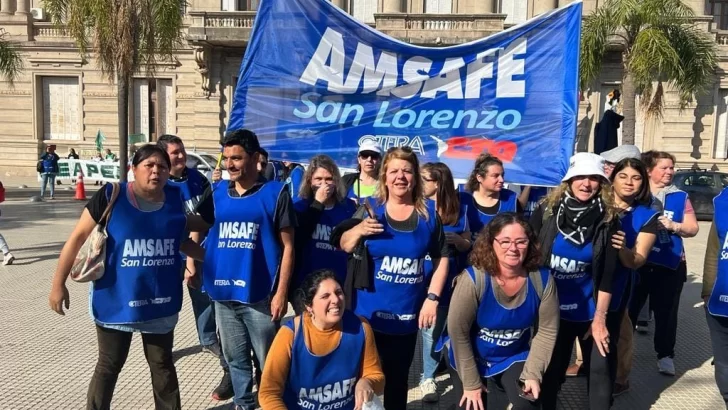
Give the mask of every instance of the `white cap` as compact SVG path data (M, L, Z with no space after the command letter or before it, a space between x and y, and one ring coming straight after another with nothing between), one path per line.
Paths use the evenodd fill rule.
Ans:
M374 141L370 140L365 140L360 146L358 150L358 154L359 154L365 151L375 152L381 156L382 154L382 150L380 146Z
M607 161L615 164L620 161L627 158L640 159L640 149L633 145L625 144L599 154Z
M566 182L575 177L595 175L608 180L604 172L604 159L599 155L592 153L581 152L573 155L570 159L570 163L569 168L565 176L563 177L562 182Z

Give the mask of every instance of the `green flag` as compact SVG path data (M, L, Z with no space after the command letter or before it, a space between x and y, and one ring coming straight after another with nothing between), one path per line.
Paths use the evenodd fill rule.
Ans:
M105 141L105 137L99 128L95 140L96 151L101 152L103 149L103 142Z

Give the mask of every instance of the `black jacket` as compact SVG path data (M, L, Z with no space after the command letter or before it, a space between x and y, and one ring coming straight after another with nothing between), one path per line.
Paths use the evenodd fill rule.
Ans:
M370 289L373 282L373 275L370 270L370 266L374 266L362 237L352 253L348 253L347 266L347 273L343 288L346 299L346 307L351 310L354 295L356 289ZM334 228L330 237L330 244L336 248L340 248L340 241L343 234L357 225L364 219L366 212L364 206L360 206L355 213L352 218L343 221Z
M599 290L611 294L613 283L618 265L618 250L611 245L611 237L621 229L619 218L615 217L611 222L601 221L594 234L593 243L592 274L594 283L595 301ZM540 204L531 216L530 223L538 237L541 253L541 266L550 266L552 247L558 231L553 209L544 217L545 204Z

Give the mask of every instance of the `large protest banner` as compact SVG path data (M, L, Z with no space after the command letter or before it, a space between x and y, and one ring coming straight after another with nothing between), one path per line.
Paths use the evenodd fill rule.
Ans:
M60 159L58 163L59 167L59 172L56 176L56 180L67 181L75 180L81 171L85 179L97 181L112 182L118 182L120 173L118 162L104 162L88 160ZM38 174L38 180L40 180L40 174Z
M490 152L505 162L507 182L537 185L557 185L567 169L569 156L573 153L578 105L578 61L582 5L576 2L484 39L465 44L442 48L419 47L396 40L363 24L325 0L262 0L251 37L242 63L228 129L248 128L256 132L271 158L305 163L311 156L321 153L329 154L342 167L355 167L357 147L365 140L374 140L384 148L407 145L419 154L422 162L440 161L449 165L456 178L467 178L479 153Z

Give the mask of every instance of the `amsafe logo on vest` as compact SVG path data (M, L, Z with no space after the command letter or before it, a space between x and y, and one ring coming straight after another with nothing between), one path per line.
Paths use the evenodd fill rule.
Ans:
M356 378L351 378L322 386L311 388L301 388L298 397L298 404L302 409L311 410L330 410L342 408L350 403L354 398L353 391L356 384ZM316 405L318 402L318 408Z
M249 249L253 250L257 247L255 242L258 236L259 228L259 224L252 222L237 221L233 222L221 222L220 226L219 235L218 248L226 248Z
M552 254L551 259L550 268L555 271L554 274L554 278L563 280L572 279L578 279L584 276L587 268L591 264L580 261L578 261Z
M402 284L416 284L421 283L424 279L422 272L422 265L425 259L394 257L384 256L380 269L376 274L375 279Z
M527 329L504 329L492 330L485 328L481 328L479 332L479 338L488 343L494 343L498 346L508 346L521 337Z
M317 242L315 245L317 249L332 251L336 249L329 243L332 227L324 224L317 224L312 235L312 239Z
M175 243L176 239L126 239L124 245L120 267L124 268L146 266L170 266L175 264L176 257L175 252Z

